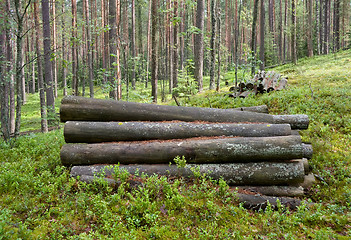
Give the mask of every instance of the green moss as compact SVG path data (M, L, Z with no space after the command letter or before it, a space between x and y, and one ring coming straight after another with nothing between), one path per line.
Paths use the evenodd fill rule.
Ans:
M209 91L180 100L182 104L190 106L229 108L267 104L272 114L308 114L311 121L309 129L301 132L304 141L312 142L314 149L314 155L310 162L314 172L320 179L309 191L305 199L318 203L312 206L302 205L295 213L282 208L277 211L270 210L255 212L246 210L236 203L235 190L230 188L222 181L216 182L200 174L193 182L188 182L183 179L169 179L157 176L138 176L145 184L131 190L126 183L117 188L112 188L103 183L87 184L79 182L69 176L69 169L61 166L59 152L64 142L62 130L56 130L46 134L37 133L20 137L14 142L8 143L0 142L0 239L194 239L297 239L301 238L324 239L348 239L351 234L351 165L351 79L351 51L347 50L333 55L302 59L296 66L289 64L273 69L289 76L289 87L283 91L249 97L245 99L235 99L225 96L229 87L223 87L221 92ZM40 129L38 96L29 94L27 104L23 106L23 130ZM150 101L149 90L143 89L141 82L135 91L130 91L129 100ZM97 97L102 98L106 96L102 89L97 89ZM224 78L231 81L234 74L230 72ZM124 181L127 176L122 175L114 176ZM55 104L58 110L61 95ZM208 78L205 78L205 86L208 86Z

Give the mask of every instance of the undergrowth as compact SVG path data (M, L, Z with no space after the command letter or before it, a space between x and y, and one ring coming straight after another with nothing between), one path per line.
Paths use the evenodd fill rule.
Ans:
M273 69L289 77L289 86L286 90L240 99L226 97L229 86L222 88L221 92L208 91L180 100L181 105L222 108L229 108L267 104L272 114L307 114L311 120L309 129L301 132L304 141L313 143L314 155L310 161L318 180L305 197L308 202L315 202L314 206L302 205L296 212L281 208L274 212L271 208L257 212L246 210L236 201L235 190L229 187L223 180L215 181L200 174L191 181L180 178L168 178L155 175L151 176L140 175L141 185L134 187L129 186L127 179L131 177L127 173L120 171L113 177L122 184L113 188L102 180L89 184L80 182L69 176L69 169L61 165L59 153L64 141L62 128L46 134L39 133L21 136L14 142L8 143L0 142L0 239L308 239L348 239L351 234L351 111L351 50L329 56L319 56L312 59L301 59L296 66L286 65ZM30 123L31 118L37 118L37 97L29 95L28 106L24 105L24 123L28 130L36 127L35 123ZM138 95L131 92L130 97ZM181 158L178 164L183 164Z

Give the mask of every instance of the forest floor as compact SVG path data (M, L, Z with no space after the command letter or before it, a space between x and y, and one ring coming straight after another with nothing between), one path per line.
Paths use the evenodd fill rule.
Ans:
M191 182L180 179L169 179L157 176L140 176L145 183L142 188L130 189L125 183L114 189L102 181L92 184L81 183L69 176L69 169L61 165L59 153L64 141L62 129L54 130L46 134L34 133L22 136L10 143L0 142L0 239L350 239L351 233L351 50L329 55L299 60L297 65L288 64L274 69L289 78L289 85L286 90L240 99L234 99L226 96L229 87L223 87L221 92L210 91L180 99L181 105L221 108L229 108L267 104L272 114L307 114L310 119L309 129L301 132L303 140L312 143L315 153L310 161L314 174L318 175L319 179L305 197L306 202L316 202L313 206L304 204L295 211L281 208L274 212L271 208L257 212L245 209L237 203L234 190L230 189L223 181L214 181L204 176L200 176ZM28 96L28 102L23 107L23 131L40 129L38 94ZM148 91L138 89L129 93L131 101L150 101ZM124 172L114 176L124 182L128 177ZM224 78L232 81L233 73L229 71ZM57 110L59 107L60 96L56 103ZM104 97L102 90L97 96ZM173 100L167 104L175 104Z

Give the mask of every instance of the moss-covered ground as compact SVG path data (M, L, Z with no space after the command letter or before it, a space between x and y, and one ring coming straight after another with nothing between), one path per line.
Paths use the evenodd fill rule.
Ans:
M310 128L301 133L303 140L312 143L314 150L314 157L310 160L314 173L320 178L308 192L305 199L317 203L312 206L302 205L296 212L281 208L277 211L268 210L256 212L242 208L236 201L235 194L223 181L216 182L201 175L191 182L180 179L169 179L157 176L138 176L146 183L141 187L130 189L126 183L116 188L112 188L102 181L94 184L81 183L69 176L69 169L61 165L59 151L64 142L62 128L46 134L39 133L22 136L10 143L0 142L0 239L350 239L351 233L351 50L331 55L299 60L297 65L285 65L274 69L289 78L289 87L283 91L249 97L245 99L235 99L225 96L229 88L223 84L221 92L210 91L180 99L181 105L206 107L227 108L267 104L272 114L307 114L310 118ZM28 103L23 106L23 131L39 129L39 107L37 95L28 95ZM146 102L150 101L149 90L138 90L129 92L129 100ZM122 172L115 176L124 182L129 176ZM225 74L225 80L233 82L233 72ZM100 88L96 96L104 98L103 92ZM175 104L172 100L166 104ZM59 98L56 105L59 107Z

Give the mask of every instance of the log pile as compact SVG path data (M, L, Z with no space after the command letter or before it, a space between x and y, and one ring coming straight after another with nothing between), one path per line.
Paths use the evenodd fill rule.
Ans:
M116 185L116 181L108 177L113 175L114 167L106 169L106 166L118 166L132 174L144 172L149 175L155 174L189 178L194 176L194 168L201 174L205 173L214 179L223 178L230 186L239 186L247 191L256 192L277 196L299 196L304 195L302 185L306 179L309 172L308 159L312 157L312 149L311 145L303 143L296 131L306 129L309 123L307 115L271 115L256 111L266 107L231 109L220 109L168 106L117 101L92 99L69 96L63 99L60 111L61 121L65 122L64 135L67 144L61 148L61 160L64 165L71 166L71 175L85 181L93 181L95 175L103 172L108 182ZM174 164L170 165L177 156L184 156L187 162L184 168Z
M272 91L278 91L282 90L286 87L287 83L287 79L286 78L281 76L279 73L272 71L267 72L263 71L259 71L251 80L245 83L241 81L237 87L234 86L230 88L231 93L227 96L237 98L235 97L244 98L250 95L255 95L259 93L268 93Z

